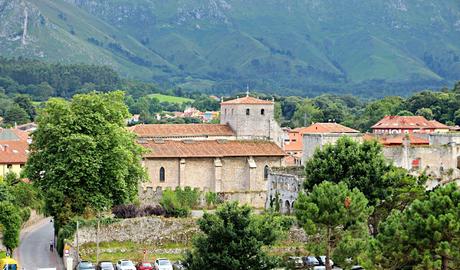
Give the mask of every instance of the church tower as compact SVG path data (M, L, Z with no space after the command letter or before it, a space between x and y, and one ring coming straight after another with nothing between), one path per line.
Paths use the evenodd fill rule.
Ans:
M283 144L283 133L274 117L274 101L262 100L250 96L248 91L245 97L235 99L221 102L221 124L228 124L235 132L238 139L259 139L272 140L280 146Z

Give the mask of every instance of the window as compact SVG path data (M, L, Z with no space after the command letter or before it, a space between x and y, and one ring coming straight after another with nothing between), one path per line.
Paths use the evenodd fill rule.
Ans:
M161 167L159 173L159 178L160 182L165 182L165 171L164 167Z
M246 115L250 115L250 109L248 107L246 110Z
M231 110L231 115L233 115L234 109Z
M225 109L225 115L227 115L227 109Z
M269 171L269 167L267 164L264 168L264 179L267 180L268 179Z
M7 164L7 168L9 169L12 169L12 164Z
M265 109L261 109L261 115L265 115Z

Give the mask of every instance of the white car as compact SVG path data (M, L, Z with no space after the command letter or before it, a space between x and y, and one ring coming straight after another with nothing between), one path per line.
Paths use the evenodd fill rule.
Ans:
M136 270L136 268L133 262L129 260L119 260L116 265L116 270Z
M168 259L157 259L155 262L155 268L158 270L173 270L173 267L171 263Z

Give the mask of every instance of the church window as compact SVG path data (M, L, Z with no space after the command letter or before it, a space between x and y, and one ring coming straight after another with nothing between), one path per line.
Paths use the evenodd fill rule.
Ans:
M234 109L233 110L232 108L231 113L233 116Z
M261 109L261 115L265 115L265 109Z
M225 109L225 115L227 115L227 109Z
M246 115L250 115L250 109L248 107L246 110Z
M161 167L159 173L159 178L160 182L165 182L165 171L164 167Z
M264 168L264 180L267 180L268 179L269 171L269 167L267 164Z

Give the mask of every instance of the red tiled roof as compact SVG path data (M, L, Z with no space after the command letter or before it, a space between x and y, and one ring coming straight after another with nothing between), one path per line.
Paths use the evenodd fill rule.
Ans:
M213 140L201 141L192 140L188 141L164 141L160 142L150 141L140 144L151 151L143 156L146 158L165 158L178 157L182 158L191 157L231 157L254 156L285 156L285 152L278 146L275 143L267 141L247 141L225 140Z
M448 126L438 122L439 121L433 120L429 121L422 116L386 116L370 128L375 129L396 129L394 128L402 129L400 128L409 129L449 129Z
M303 149L303 145L302 141L294 141L296 142L291 142L284 145L285 152L286 151L290 152L295 151L302 151Z
M406 137L408 139L411 145L429 145L429 139L427 139L417 136L413 134L405 134L391 135L375 136L370 134L366 134L365 136L364 134L364 140L367 140L376 139L382 144L386 146L391 146L402 145L403 141Z
M301 128L299 132L302 133L359 133L359 131L342 125L337 123L315 123L308 127L302 128Z
M2 140L4 141L0 141L0 164L25 164L28 158L28 154L29 144L25 141L8 140L8 141Z
M234 136L235 134L229 125L213 124L148 124L144 125L137 125L130 128L131 131L135 133L140 137L180 137L185 136L183 137L214 136Z
M233 104L258 104L262 105L264 104L271 105L275 103L272 101L258 99L250 96L246 96L246 97L239 98L222 102L221 103L222 105Z

